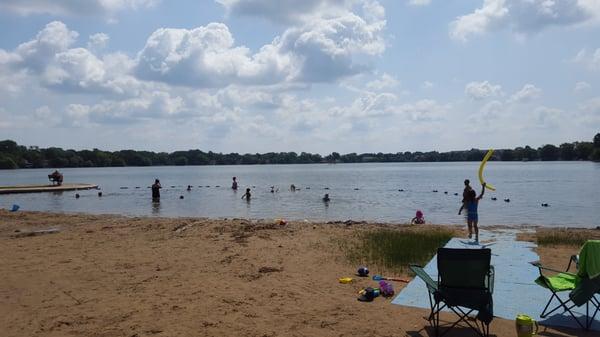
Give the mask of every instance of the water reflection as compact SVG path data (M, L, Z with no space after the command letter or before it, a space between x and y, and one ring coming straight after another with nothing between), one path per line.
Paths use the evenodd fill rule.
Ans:
M153 201L151 202L152 206L152 214L155 215L160 215L161 204L160 201Z

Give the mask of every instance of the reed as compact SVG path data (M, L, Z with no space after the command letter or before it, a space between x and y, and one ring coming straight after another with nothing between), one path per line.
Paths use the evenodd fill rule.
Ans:
M415 231L409 229L405 230L383 229L377 229L358 233L353 239L345 244L344 251L351 262L364 265L372 266L376 266L384 271L395 272L403 272L407 271L410 264L415 264L424 265L435 255L438 248L444 246L452 237L454 233L452 230L438 229Z
M575 246L581 247L587 240L600 239L600 231L596 230L585 230L563 229L542 229L537 231L536 236L536 241L539 246L556 246L558 245Z

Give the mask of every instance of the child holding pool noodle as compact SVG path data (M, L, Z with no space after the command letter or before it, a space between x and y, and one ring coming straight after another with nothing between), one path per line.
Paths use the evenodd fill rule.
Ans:
M476 192L473 190L468 191L466 197L465 201L459 210L458 214L460 215L462 211L466 206L467 209L467 222L469 234L469 239L473 238L472 237L473 231L475 232L475 242L478 243L479 242L478 229L478 203L482 198L485 192L486 183L484 182L482 185L482 190L480 195L476 197Z

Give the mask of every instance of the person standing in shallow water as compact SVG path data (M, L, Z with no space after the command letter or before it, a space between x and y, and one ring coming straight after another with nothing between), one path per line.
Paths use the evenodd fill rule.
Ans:
M246 198L246 201L250 201L251 197L251 192L250 188L247 188L246 191L242 197L242 199Z
M238 184L236 180L238 178L234 177L233 176L232 181L233 179L232 186L231 188L234 190L237 190L238 188Z
M162 188L160 183L159 179L155 179L155 181L153 185L151 186L152 194L152 198L153 202L159 202L160 200L160 189Z

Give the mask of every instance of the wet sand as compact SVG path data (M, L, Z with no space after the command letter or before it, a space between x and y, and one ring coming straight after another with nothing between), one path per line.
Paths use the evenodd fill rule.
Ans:
M373 281L359 278L354 284L339 284L337 278L352 275L356 267L347 261L337 243L375 225L314 224L292 222L282 226L273 221L221 220L190 218L145 218L0 211L0 328L3 336L313 336L433 336L426 320L427 310L390 305L391 299L378 298L370 303L357 302L356 294L361 287L373 285ZM515 333L513 320L494 319L491 328L492 335L512 337ZM541 336L593 336L578 330L542 328ZM455 329L446 336L474 336L467 329ZM32 234L31 230L59 229L58 232ZM397 291L405 284L397 282L393 284ZM373 273L378 272L377 266L370 266ZM542 261L546 258L542 249Z

